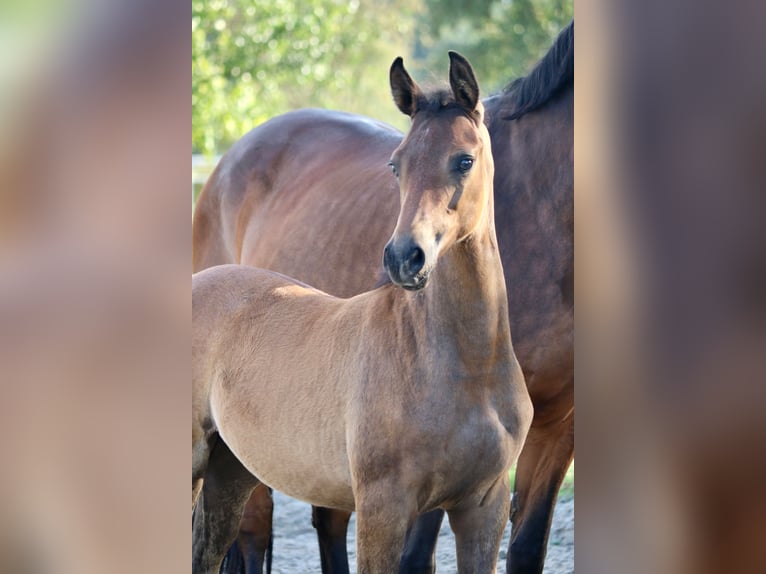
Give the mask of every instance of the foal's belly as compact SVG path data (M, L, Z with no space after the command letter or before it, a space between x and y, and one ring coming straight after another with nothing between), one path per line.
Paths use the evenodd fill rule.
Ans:
M354 509L354 500L349 469L345 450L341 455L336 448L328 447L328 441L315 441L306 436L298 441L284 440L272 443L251 456L246 456L243 462L261 481L283 493L314 505L335 508L342 508L350 511Z
M293 461L288 465L275 464L261 459L244 461L249 470L267 485L285 494L313 505L331 508L338 508L350 511L354 511L354 498L349 475L345 476L341 473L331 475L317 471L317 466L301 465L299 461Z
M225 417L216 417L218 432L244 466L262 482L279 491L295 498L320 506L354 510L354 501L345 438L345 428L334 423L338 417L330 417L317 427L315 418L312 424L307 424L308 414L295 405L284 404L281 409L270 409L268 415L261 415L257 404L250 408L242 410L248 415L239 417L229 411Z

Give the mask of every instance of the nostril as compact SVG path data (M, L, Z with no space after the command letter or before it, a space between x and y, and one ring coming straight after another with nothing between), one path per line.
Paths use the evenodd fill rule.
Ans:
M384 249L383 258L383 260L385 265L389 265L391 262L392 255L391 254L391 248L390 244L387 244Z
M408 266L410 273L414 275L420 271L423 267L425 262L425 255L423 250L418 247L414 247L410 253L407 260Z

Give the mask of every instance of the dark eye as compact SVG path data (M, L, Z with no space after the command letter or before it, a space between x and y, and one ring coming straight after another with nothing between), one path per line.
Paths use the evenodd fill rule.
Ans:
M474 159L469 157L464 157L459 160L457 167L458 171L463 174L467 173L472 167L474 163Z
M389 162L387 165L391 168L393 174L398 178L399 176L398 168L397 167L393 162Z

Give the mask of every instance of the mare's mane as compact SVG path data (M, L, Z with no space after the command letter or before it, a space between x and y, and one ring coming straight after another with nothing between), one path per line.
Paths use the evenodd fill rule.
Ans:
M574 20L568 26L560 32L554 43L544 57L539 61L528 75L513 81L502 90L502 95L508 102L503 119L508 120L517 119L526 114L540 108L568 87L572 87L574 80Z

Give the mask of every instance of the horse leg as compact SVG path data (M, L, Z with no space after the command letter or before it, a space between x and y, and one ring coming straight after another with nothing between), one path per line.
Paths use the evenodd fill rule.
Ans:
M514 493L511 540L509 546L506 565L506 574L542 574L547 549L548 537L558 491L573 458L574 448L574 418L571 414L559 422L537 427L533 423L518 461Z
M506 472L489 488L480 505L463 508L455 508L448 511L450 525L455 535L458 569L459 574L495 574L500 545L504 529L507 522L510 508L510 483Z
M267 559L271 548L272 540L273 499L269 488L262 484L254 489L245 506L236 541L230 547L225 557L220 570L220 574L264 574L264 563ZM266 572L270 572L270 567L267 563Z
M320 507L312 507L312 524L316 530L320 549L321 570L323 574L349 574L349 568L347 550L347 531L351 513L345 511Z
M236 537L245 503L258 482L245 468L233 454L220 436L213 446L204 476L203 486L193 513L192 562L192 572L196 574L218 574L222 559L227 549Z
M355 493L357 518L356 522L357 554L358 574L397 574L407 531L415 516L416 510L415 500L398 485L385 485L378 480L371 488L363 489Z
M245 559L239 545L239 541L237 539L229 548L222 561L219 573L222 574L245 574Z
M434 574L436 570L435 554L436 544L444 514L444 510L436 509L419 516L408 531L404 550L400 567L399 574Z
M271 490L263 484L255 488L245 507L237 540L240 549L244 557L246 574L264 574L263 566L272 541L273 500Z

